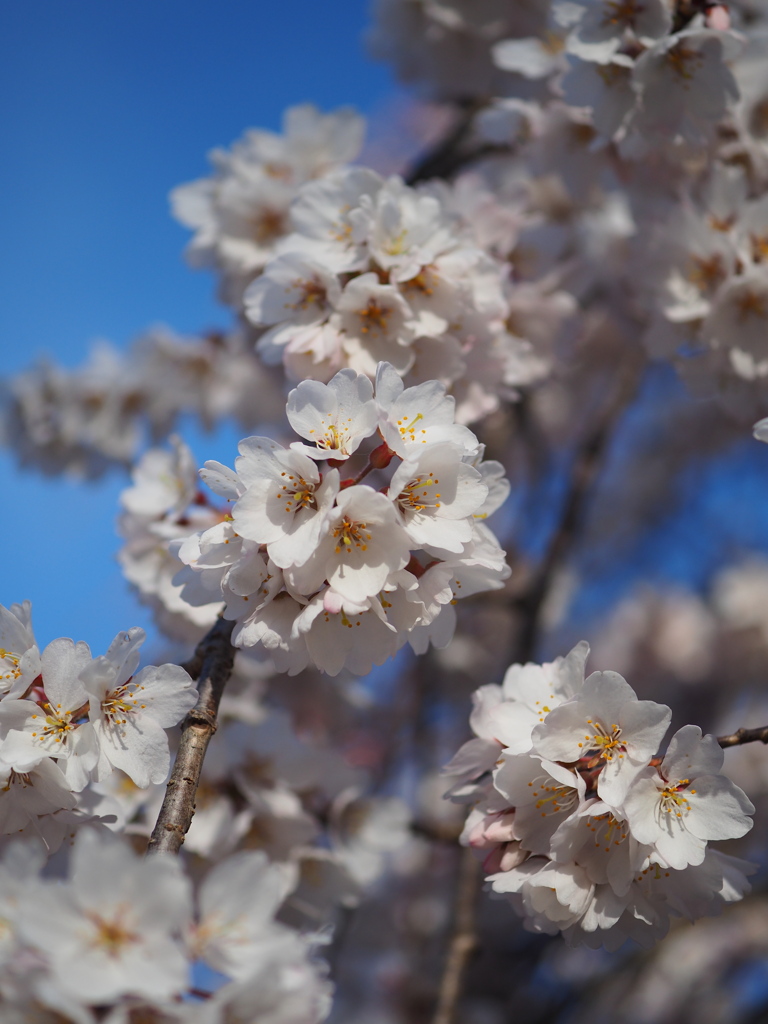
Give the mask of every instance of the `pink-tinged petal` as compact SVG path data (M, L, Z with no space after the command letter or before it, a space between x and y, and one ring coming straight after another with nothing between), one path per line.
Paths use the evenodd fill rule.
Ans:
M494 742L479 738L475 738L462 745L454 756L442 769L442 774L452 776L462 776L472 780L494 768L501 751L500 746Z

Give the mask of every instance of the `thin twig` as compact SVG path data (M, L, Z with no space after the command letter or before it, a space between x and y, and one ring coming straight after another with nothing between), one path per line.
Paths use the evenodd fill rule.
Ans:
M593 484L603 467L615 425L635 394L641 378L638 368L633 362L580 448L573 465L569 490L564 501L559 524L553 535L531 586L520 602L524 615L516 647L515 662L527 662L535 655L541 627L541 610L555 578L582 527Z
M768 726L749 729L741 728L730 734L717 737L719 745L723 748L741 745L752 742L761 742L768 745Z
M461 990L465 969L470 956L477 945L477 937L475 923L475 909L480 871L480 863L471 849L465 848L462 853L453 932L439 991L437 1005L432 1024L453 1024L456 1009Z
M230 640L234 622L219 619L199 645L190 664L194 667L199 663L198 701L184 720L179 747L160 813L148 845L147 854L178 853L183 843L194 813L194 801L208 744L217 727L218 708L224 688L231 675L235 652Z

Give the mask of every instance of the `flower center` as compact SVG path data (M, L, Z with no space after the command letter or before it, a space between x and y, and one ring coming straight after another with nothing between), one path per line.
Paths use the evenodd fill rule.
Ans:
M371 540L371 535L366 529L367 523L352 522L346 515L339 525L333 529L333 535L338 541L334 552L338 554L343 550L349 554L354 546L362 551L367 551L367 542Z
M579 747L586 747L586 751L593 752L602 760L609 762L617 755L619 759L623 758L627 747L621 740L621 728L615 723L608 728L601 723L596 723L592 720L587 720L587 724L593 727L594 732L590 734L585 734L584 739L587 743L579 743Z
M361 333L366 334L372 331L378 331L385 332L387 329L387 322L392 313L392 309L381 305L374 298L370 298L365 307L357 312L361 322Z
M635 20L642 10L642 5L638 4L635 0L609 0L605 5L606 10L602 20L603 26L633 26Z
M144 689L143 686L136 687L129 682L108 693L101 703L101 710L103 715L111 724L118 725L126 724L127 720L126 716L146 707L146 704L139 704L139 700L135 697L136 693Z
M692 256L691 261L692 265L688 275L690 282L703 291L710 291L715 289L727 276L722 257L718 254L714 254L708 258Z
M346 445L350 437L350 431L348 426L346 428L334 423L329 423L326 427L326 422L323 418L321 421L321 428L324 432L322 436L312 437L317 447L322 449L336 451L344 455L349 455ZM346 422L352 424L352 417L349 417ZM312 435L317 433L314 429L308 432Z
M693 78L698 65L703 64L703 58L699 52L687 46L679 44L667 52L666 59L673 72L682 80L688 82Z
M628 837L629 833L624 827L625 823L617 821L610 813L588 818L587 828L594 833L594 844L596 848L602 848L607 854L612 846L618 846Z
M71 721L74 711L61 711L61 704L57 705L55 709L49 702L42 704L42 709L46 712L43 722L42 728L31 733L32 737L44 742L51 740L57 743L65 743L68 736L75 728ZM35 714L31 716L33 720L41 717Z
M435 283L432 276L429 272L429 268L424 267L418 274L404 283L404 289L417 291L428 297L433 295L435 287Z
M321 307L325 304L326 298L326 290L318 280L314 279L309 280L302 280L296 283L296 288L300 291L300 296L294 303L285 303L285 308L294 310L295 311L308 309L313 306Z
M20 656L4 649L0 647L0 680L5 680L12 681L20 677L21 673L19 666L20 660Z
M408 442L415 442L417 438L416 424L420 421L424 419L423 414L419 413L408 423L403 419L397 420L397 427L402 439ZM421 435L426 434L426 429L422 428L419 432ZM426 439L422 438L422 443L426 443Z
M128 909L124 907L119 907L111 921L95 913L90 913L88 916L95 929L95 933L91 940L90 945L97 948L101 947L110 957L115 959L119 957L126 946L139 940L139 936L128 929L122 920Z
M285 512L296 512L305 508L316 508L315 491L315 484L307 481L301 476L297 477L282 472L281 476L285 478L276 495L278 499L285 499Z
M251 236L256 243L263 246L271 244L286 231L286 213L270 208L263 208L254 214L250 219Z
M689 784L690 780L684 779L679 781L674 785L669 785L660 791L658 810L659 818L664 814L674 814L675 817L680 818L690 810L690 804L683 792ZM691 794L695 794L696 790L691 790Z
M738 319L742 322L752 316L765 319L768 314L766 307L766 296L747 290L737 297L735 301Z
M758 263L763 262L768 258L768 234L758 235L750 234L750 240L753 260Z
M416 477L405 486L398 496L397 500L401 507L416 512L422 511L426 508L440 509L441 505L439 492L434 491L434 486L439 485L439 481L431 472Z
M401 229L398 233L391 238L383 248L384 252L392 256L397 256L403 254L407 248L406 238L408 233L406 229Z
M12 785L17 784L25 788L34 785L28 772L19 772L11 768L9 775L7 784L1 788L5 792L10 791Z
M535 806L540 812L542 817L570 810L578 803L578 795L576 789L554 783L549 776L541 776L528 784L532 787L532 796L536 799Z

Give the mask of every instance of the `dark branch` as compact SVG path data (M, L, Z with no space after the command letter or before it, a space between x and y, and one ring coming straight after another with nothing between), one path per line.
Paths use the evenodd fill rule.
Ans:
M749 729L741 728L730 734L717 737L719 745L723 748L741 745L752 742L761 742L768 745L768 726Z
M594 484L603 467L617 421L633 398L641 377L641 372L633 360L591 431L586 436L577 454L572 469L570 486L564 502L559 524L554 532L530 589L518 603L524 613L514 661L523 663L529 661L535 654L541 627L541 610L557 573L564 564L582 527Z
M234 623L220 618L199 645L188 666L199 673L198 702L184 720L179 748L159 816L148 845L147 854L178 853L183 843L193 817L195 796L199 782L204 758L210 738L216 730L218 709L224 688L232 673L235 652L230 639Z
M462 104L458 112L456 122L452 128L433 148L428 151L405 173L404 178L409 185L434 178L450 178L468 159L467 154L463 152L462 148L470 133L475 115L484 105L482 101L472 100Z

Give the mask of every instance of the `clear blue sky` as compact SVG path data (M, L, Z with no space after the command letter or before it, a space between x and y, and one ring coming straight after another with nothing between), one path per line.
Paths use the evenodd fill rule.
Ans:
M122 346L149 324L164 322L185 333L228 322L227 313L214 302L212 277L186 268L181 253L189 234L170 218L166 196L174 185L206 174L208 149L231 143L248 126L278 129L284 107L309 100L326 109L351 103L367 114L381 109L395 89L388 69L367 59L360 37L369 22L366 0L272 3L255 0L27 0L3 5L0 14L0 118L4 154L0 166L0 236L4 253L0 332L1 373L17 372L44 351L70 367L82 362L93 339L105 337ZM0 604L30 597L40 644L62 634L85 640L100 654L117 630L149 621L128 591L114 562L116 497L124 482L115 476L94 487L18 473L9 455L0 451L5 496L0 506ZM204 441L194 445L200 458L232 459L231 434L225 450Z

